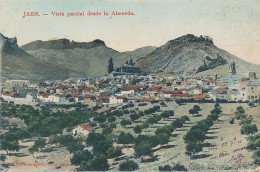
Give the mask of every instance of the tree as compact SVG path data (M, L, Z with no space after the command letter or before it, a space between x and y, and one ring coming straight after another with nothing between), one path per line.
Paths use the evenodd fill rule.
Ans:
M260 147L260 133L252 136L250 136L248 138L248 142L251 150L258 149L256 148Z
M260 149L259 149L255 151L253 155L254 161L254 162L256 165L260 165Z
M151 150L152 146L149 140L143 140L138 143L136 143L134 148L135 150L136 156L139 157L143 155L147 155L151 153Z
M93 158L93 155L87 150L85 150L83 151L76 154L75 153L71 160L71 164L74 165L80 165L87 162L88 161Z
M9 154L8 151L19 151L20 149L18 139L19 141L19 137L17 137L17 135L15 131L14 132L10 132L10 131L2 135L1 136L1 148L6 151L7 154Z
M107 153L110 147L112 147L112 138L111 140L109 139L105 139L107 140L102 140L97 142L97 144L93 145L93 154L95 155L99 154L103 154L107 156Z
M185 141L189 143L189 142L196 141L203 141L204 139L205 133L206 132L200 129L191 129L186 135L184 138Z
M34 158L34 152L37 152L38 150L38 148L34 145L32 146L28 149L29 153L33 155Z
M81 143L76 141L74 141L72 142L67 145L66 146L67 150L71 153L73 153L79 150L83 150L83 147Z
M139 125L138 125L134 127L134 132L138 134L140 134L142 131L142 127Z
M241 114L245 113L245 111L243 107L242 106L238 106L237 108L237 112L241 113Z
M170 136L168 133L159 133L158 135L160 139L160 144L167 144L169 142Z
M2 139L1 142L1 148L6 151L7 154L9 154L8 150L9 151L19 151L20 149L19 145L18 140L6 141L8 140Z
M35 147L40 148L41 151L43 147L44 148L46 145L46 139L42 138L40 138L36 140L34 144Z
M257 132L258 130L256 125L255 124L251 124L248 123L244 124L241 128L241 134L247 134L245 135L252 134L253 134Z
M124 119L121 121L121 125L124 127L127 125L131 125L131 121L129 120Z
M254 107L254 102L250 102L247 104L251 107Z
M195 142L188 142L187 146L186 147L187 152L191 154L192 156L196 154L195 153L202 151L202 145L203 145L201 141L197 141Z
M129 133L126 133L126 134L123 132L121 132L118 138L118 143L121 144L130 144L134 142L134 136Z
M134 121L140 118L140 116L138 114L134 113L135 114L131 114L130 117L131 120Z
M90 133L88 136L87 141L86 139L86 143L90 146L93 146L97 144L98 144L99 141L104 140L106 139L104 135L97 133Z
M220 104L218 103L217 102L214 106L215 110L217 108L220 108Z
M198 113L198 111L202 110L201 109L199 105L194 105L193 108L194 111Z
M119 171L133 171L138 169L139 167L138 163L137 163L132 160L128 160L124 162L119 165Z
M113 122L116 121L116 117L112 116L113 117L109 117L108 120L109 122Z
M158 135L161 133L166 133L167 135L171 135L171 134L173 130L172 126L168 125L166 125L162 127L156 129L155 134Z
M94 158L90 159L92 160L87 161L86 165L86 169L92 171L107 171L109 169L109 165L107 160L105 156L101 154L94 156Z
M193 115L199 113L193 109L191 109L188 111L190 112L188 113Z
M107 154L108 159L109 158L113 158L118 157L122 155L122 150L118 147L115 148L112 146L108 149Z

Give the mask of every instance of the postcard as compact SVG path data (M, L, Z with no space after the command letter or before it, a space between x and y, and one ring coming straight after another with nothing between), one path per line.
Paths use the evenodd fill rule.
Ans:
M254 0L141 0L0 0L0 32L1 82L0 171L181 171L241 171L260 172L260 48L260 0Z

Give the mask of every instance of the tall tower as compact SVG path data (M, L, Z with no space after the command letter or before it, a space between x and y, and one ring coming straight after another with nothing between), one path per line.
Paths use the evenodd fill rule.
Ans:
M110 57L108 63L108 74L112 72L113 70L113 61L112 57Z
M131 57L130 55L130 58L129 63L132 67L133 65L133 61Z
M229 66L229 73L232 75L236 75L236 71L235 62L231 62L231 64Z

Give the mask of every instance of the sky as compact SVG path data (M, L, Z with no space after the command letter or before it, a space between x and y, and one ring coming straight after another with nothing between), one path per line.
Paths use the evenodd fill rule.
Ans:
M260 0L0 0L0 32L8 37L17 37L19 47L20 46L35 40L48 40L65 38L79 42L89 42L98 39L104 40L107 46L119 51L129 51L146 46L160 46L171 40L186 34L193 34L197 36L203 35L207 35L213 38L214 44L218 47L227 51L245 60L255 64L260 64ZM128 16L110 16L113 11L126 12L131 11L136 15ZM93 12L100 11L102 15L105 10L110 15L106 16L86 16L88 11ZM85 16L66 17L68 12L81 12L84 10ZM42 16L23 17L24 12L37 12ZM66 16L52 16L52 12L63 12Z

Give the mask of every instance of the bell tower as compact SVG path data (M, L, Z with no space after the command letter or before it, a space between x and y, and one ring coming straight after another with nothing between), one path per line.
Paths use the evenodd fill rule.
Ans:
M236 69L235 62L231 62L229 66L229 73L232 75L236 75Z

